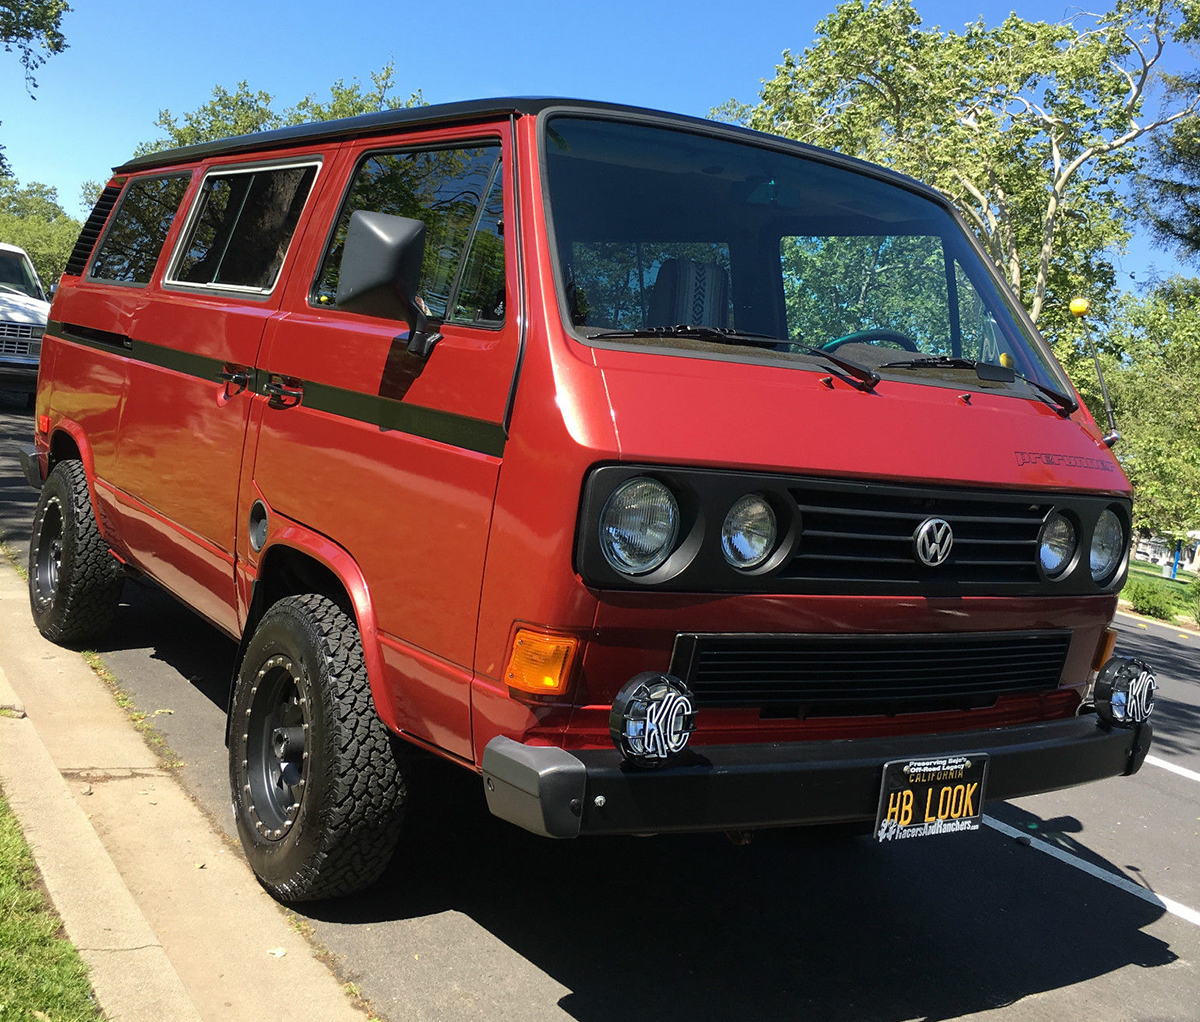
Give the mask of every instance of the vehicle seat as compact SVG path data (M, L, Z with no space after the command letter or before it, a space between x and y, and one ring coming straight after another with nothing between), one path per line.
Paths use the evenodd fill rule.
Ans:
M729 283L727 271L715 262L701 262L672 258L664 261L660 267L649 297L646 327L684 325L726 328L729 324Z

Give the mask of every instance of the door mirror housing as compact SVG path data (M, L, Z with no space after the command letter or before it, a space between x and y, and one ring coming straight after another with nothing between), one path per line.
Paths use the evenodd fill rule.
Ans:
M435 329L430 330L428 308L418 294L418 290L426 237L426 227L423 221L377 212L358 210L351 217L343 249L335 301L339 309L384 318L402 320L409 324L408 351L426 358L442 335Z

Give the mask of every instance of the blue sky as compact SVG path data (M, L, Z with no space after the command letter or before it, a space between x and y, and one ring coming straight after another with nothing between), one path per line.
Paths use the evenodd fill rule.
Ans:
M67 212L82 217L78 199L81 182L103 178L110 167L127 159L137 144L158 134L153 123L161 108L179 115L207 101L215 84L233 88L241 79L273 95L280 110L311 92L323 96L336 78L368 80L369 73L394 59L401 96L420 88L429 102L508 95L558 95L623 102L702 116L729 97L751 102L786 48L799 52L812 40L816 23L834 8L836 0L736 0L663 3L623 0L584 4L563 0L526 0L520 3L443 0L430 6L360 0L268 2L215 0L198 3L128 0L116 5L74 0L75 9L62 20L69 48L40 68L36 102L28 99L16 55L0 53L0 141L17 178L54 185ZM1011 10L1027 18L1055 20L1079 9L1075 6L1026 2L915 0L925 25L958 28L981 15L995 25ZM1177 268L1170 256L1136 238L1121 268L1140 280L1151 265L1166 273Z

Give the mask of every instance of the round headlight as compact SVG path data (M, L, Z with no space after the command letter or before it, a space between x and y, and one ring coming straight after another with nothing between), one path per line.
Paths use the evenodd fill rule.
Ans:
M777 535L776 518L769 504L758 495L746 495L736 502L725 517L721 531L721 545L726 561L735 568L748 569L760 565L769 557L775 546Z
M679 510L675 498L664 485L650 478L639 477L623 483L608 499L601 513L599 532L601 550L608 563L621 574L640 575L652 571L663 563L673 550L679 529Z
M1043 527L1039 547L1039 556L1041 565L1047 576L1053 577L1059 575L1069 564L1074 554L1076 546L1076 530L1071 521L1059 512L1054 512Z
M1123 527L1117 515L1110 509L1106 509L1100 515L1093 533L1090 551L1090 566L1093 579L1098 583L1106 582L1119 565L1125 550L1125 540Z

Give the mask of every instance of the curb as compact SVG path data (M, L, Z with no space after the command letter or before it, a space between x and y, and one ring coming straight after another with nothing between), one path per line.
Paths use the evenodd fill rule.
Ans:
M289 1009L322 1022L365 1022L366 1014L352 1004L342 984L256 880L250 868L147 743L82 656L44 640L30 619L27 587L7 565L0 565L0 702L20 709L0 718L0 780L68 935L89 967L93 989L106 1018L128 1022L248 1022L286 1016Z
M201 1018L160 943L83 811L79 808L0 666L0 705L13 708L15 716L0 718L0 781L69 938L89 968L89 978L99 1004L108 1018L140 1022L160 1022L169 1018L181 1022L200 1022Z

